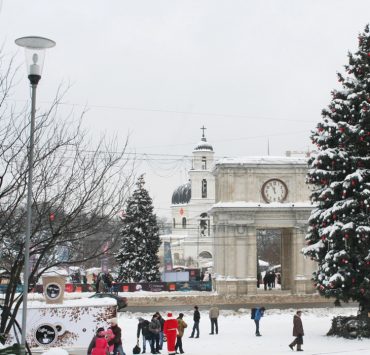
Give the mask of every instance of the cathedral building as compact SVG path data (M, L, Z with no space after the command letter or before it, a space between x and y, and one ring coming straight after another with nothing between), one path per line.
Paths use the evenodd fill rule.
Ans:
M203 127L203 133L200 141L194 148L192 154L192 167L188 173L189 177L189 181L175 189L172 196L171 210L172 216L172 234L165 237L164 241L171 241L172 252L175 265L185 263L186 266L206 268L212 266L213 256L213 241L212 219L208 213L215 201L215 180L212 173L214 166L214 153L213 146L207 140L204 133L205 128Z

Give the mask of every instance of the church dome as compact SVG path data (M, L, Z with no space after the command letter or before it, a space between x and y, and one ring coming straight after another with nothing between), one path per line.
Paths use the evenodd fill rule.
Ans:
M172 199L172 204L185 204L190 202L191 196L191 184L192 183L188 182L184 184L176 188L177 189L173 192Z
M200 139L202 140L195 146L194 151L213 151L213 148L211 144L207 142L206 138L204 136Z

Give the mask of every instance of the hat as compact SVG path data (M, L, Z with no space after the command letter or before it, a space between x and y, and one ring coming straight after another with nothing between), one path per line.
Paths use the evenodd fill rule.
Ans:
M138 320L139 322L143 322L145 320L141 317L139 317Z
M167 317L171 318L173 316L171 312L168 312L167 315Z
M183 313L179 313L179 318L183 318L184 314Z
M97 333L102 332L105 330L103 327L99 327L97 330Z
M108 319L107 321L108 323L119 324L117 322L117 318L110 318L112 319Z

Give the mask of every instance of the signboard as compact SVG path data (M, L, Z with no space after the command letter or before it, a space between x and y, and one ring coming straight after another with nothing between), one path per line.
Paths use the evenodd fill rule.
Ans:
M153 282L149 283L145 282L143 283L130 283L130 292L144 291L157 292L163 291L167 291L167 284L163 282Z
M172 257L171 248L171 243L169 242L164 242L164 267L165 271L172 271L173 269Z
M200 269L188 269L189 273L189 277L190 281L200 281Z
M162 281L165 282L185 282L189 281L189 272L187 271L179 272L174 271L170 272L166 272L162 273Z
M50 283L46 285L45 292L45 297L46 297L52 300L58 299L60 297L61 291L60 285L56 283Z
M108 265L108 261L107 252L109 248L109 243L107 242L102 246L102 250L104 254L103 258L101 260L101 271L104 273L108 273L109 271Z
M53 344L56 340L58 335L58 331L57 330L53 325L49 324L42 324L36 329L34 338L36 342L41 346L49 346Z

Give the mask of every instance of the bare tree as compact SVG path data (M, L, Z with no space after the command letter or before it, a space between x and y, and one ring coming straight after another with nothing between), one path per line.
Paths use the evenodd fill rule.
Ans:
M30 240L30 260L34 260L30 267L29 288L34 287L35 283L46 270L62 264L66 265L79 264L102 254L102 245L109 241L111 247L120 235L115 228L103 228L108 225L120 225L114 222L123 206L133 178L134 161L125 154L127 139L122 145L115 139L100 138L96 144L81 127L84 111L76 120L73 113L64 115L60 112L61 102L67 90L59 89L54 100L45 112L38 111L36 117L32 215L32 230ZM4 61L0 60L0 174L2 181L0 192L0 269L8 274L10 278L1 312L0 335L4 338L10 331L22 301L22 295L16 292L23 275L26 210L29 131L29 114L25 108L18 110L9 99L12 93L15 69L12 61L4 65ZM105 231L100 241L88 254L81 252L83 241L96 233L100 233ZM69 251L61 255L63 250Z

